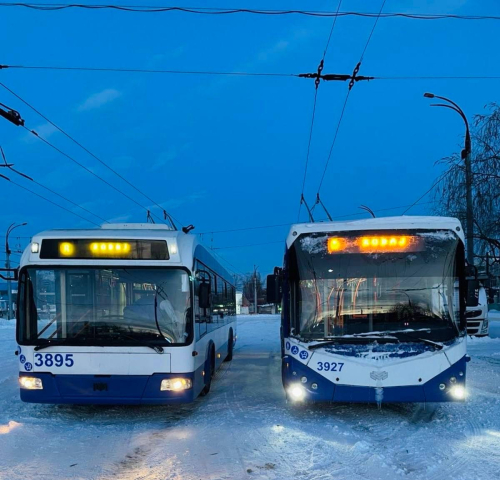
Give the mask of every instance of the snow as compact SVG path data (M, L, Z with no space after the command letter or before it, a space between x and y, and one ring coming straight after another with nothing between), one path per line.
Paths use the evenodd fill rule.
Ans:
M17 365L14 322L0 321L0 480L50 479L191 480L287 479L312 480L392 480L396 478L427 480L489 480L500 476L500 321L492 321L492 338L470 339L468 346L472 360L468 365L469 398L465 404L423 405L383 405L381 410L371 405L330 405L294 406L285 402L280 375L279 317L271 315L239 316L238 341L233 362L222 365L209 395L189 405L161 407L96 407L23 404L18 398Z

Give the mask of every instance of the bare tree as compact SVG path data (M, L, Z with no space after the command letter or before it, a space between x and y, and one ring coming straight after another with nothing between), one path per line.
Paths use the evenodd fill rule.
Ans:
M487 113L475 115L472 125L471 135L472 141L472 153L471 157L472 175L475 254L482 259L488 254L492 262L500 264L500 105L493 103L486 106ZM447 164L448 169L440 182L435 192L435 199L438 205L438 213L458 217L465 225L466 207L465 166L460 154L456 153L437 162Z

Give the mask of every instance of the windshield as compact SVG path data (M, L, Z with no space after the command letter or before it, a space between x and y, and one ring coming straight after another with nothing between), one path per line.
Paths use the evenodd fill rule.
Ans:
M290 270L292 333L306 339L314 340L337 336L410 330L421 330L418 336L440 341L455 337L460 319L459 284L456 274L456 254L459 241L452 232L442 231L430 233L428 231L404 236L398 231L393 248L388 247L392 238L390 232L376 233L370 232L364 237L363 232L343 233L341 237L325 233L300 236L290 250ZM362 249L361 242L371 245L372 240L378 247ZM383 251L379 244L387 244L389 251ZM402 241L405 247L398 247L397 242Z
M91 268L29 268L23 271L20 280L20 324L19 329L21 342L43 345L49 342L60 342L91 345L138 345L146 343L163 344L186 344L191 334L191 291L188 273L182 269L134 268Z

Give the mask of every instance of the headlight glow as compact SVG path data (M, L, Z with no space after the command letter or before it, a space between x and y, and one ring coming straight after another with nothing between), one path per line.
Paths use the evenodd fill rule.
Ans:
M466 395L466 391L464 387L460 385L455 385L450 389L450 393L455 399L460 400L464 399Z
M171 379L163 379L160 386L160 391L179 391L186 390L192 387L192 383L191 379L181 378L175 378Z
M306 392L303 386L299 384L293 384L288 390L288 392L293 401L300 401L304 400Z
M22 377L19 377L19 381L20 387L29 390L34 390L43 389L43 386L42 381L40 378L24 376L20 376Z
M39 244L37 242L33 242L31 245L31 253L38 253L39 251Z

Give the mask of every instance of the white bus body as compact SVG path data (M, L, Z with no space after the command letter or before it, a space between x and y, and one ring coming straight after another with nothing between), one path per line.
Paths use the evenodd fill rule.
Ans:
M466 292L463 230L458 219L438 217L389 217L347 222L329 222L293 225L287 238L284 267L268 278L268 285L280 285L282 293L282 372L283 384L289 398L296 401L354 402L444 402L464 399L466 365L465 304Z
M48 231L35 235L22 256L19 274L17 333L21 395L22 401L40 403L116 404L161 404L191 402L201 393L208 393L213 375L224 359L231 359L236 336L235 291L231 276L197 240L195 236L152 224L104 225L101 229ZM200 303L201 288L208 296Z

